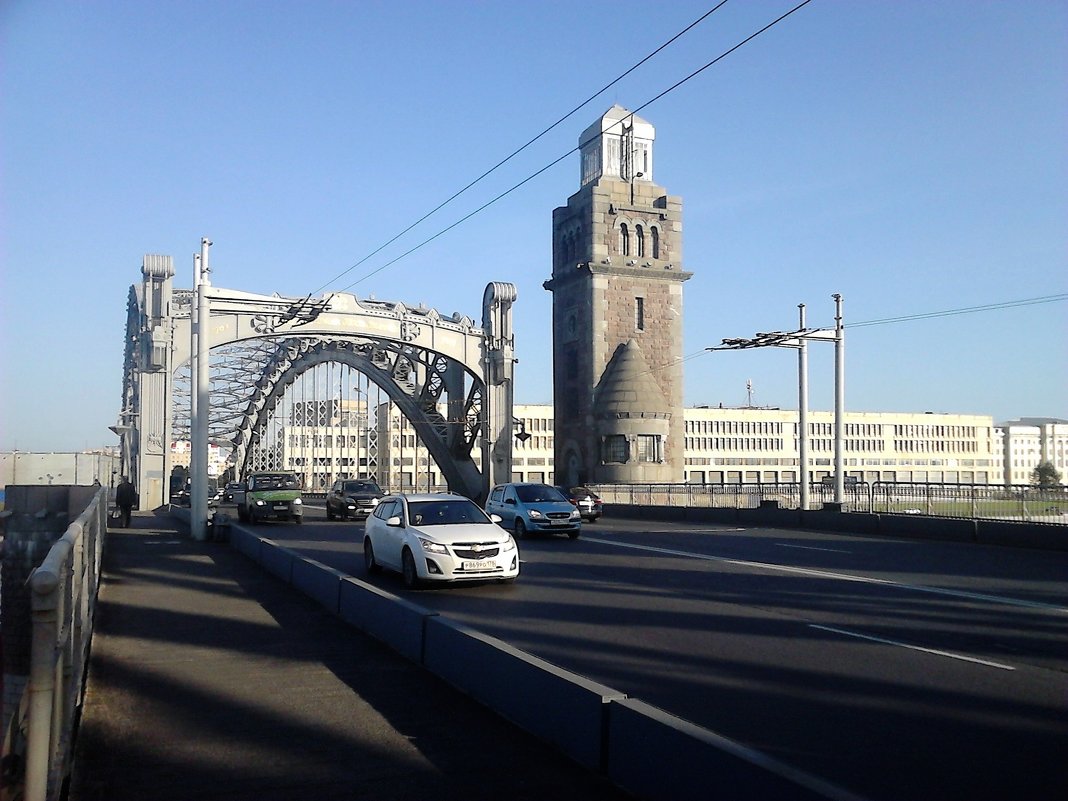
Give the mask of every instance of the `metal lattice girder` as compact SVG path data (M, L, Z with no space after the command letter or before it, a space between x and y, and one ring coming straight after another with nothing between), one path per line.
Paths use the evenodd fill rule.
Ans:
M243 417L234 435L235 461L241 474L258 465L249 462L254 443L261 441L271 415L283 396L300 376L318 365L330 362L348 365L363 373L395 403L410 422L450 485L476 493L482 480L472 457L478 425L472 426L468 415L454 421L447 420L438 409L449 372L464 372L467 386L464 409L480 409L483 390L480 379L461 365L431 351L387 340L366 341L307 338L287 338L279 342L252 389ZM453 435L452 429L458 426L464 433L458 437Z
M452 488L475 497L483 498L491 481L510 474L512 338L509 313L516 291L511 284L491 283L483 298L483 325L462 314L443 315L431 308L337 293L311 299L261 295L216 287L205 282L202 286L209 309L200 331L210 339L209 413L206 430L209 441L236 444L238 467L252 459L256 466L275 466L285 455L282 443L266 429L286 392L310 382L304 374L320 365L336 364L367 377L364 393L373 386L380 402L383 393L408 421ZM131 288L128 306L126 363L124 369L122 432L134 462L143 443L169 455L169 441L191 439L190 410L193 291L171 288L172 269L169 257L146 256L142 283ZM370 397L364 396L362 459L377 457L378 441L370 432ZM166 382L149 383L138 376L161 375L160 353L166 353ZM166 476L155 462L138 475ZM481 447L483 471L480 475L471 454ZM138 432L147 419L157 434Z

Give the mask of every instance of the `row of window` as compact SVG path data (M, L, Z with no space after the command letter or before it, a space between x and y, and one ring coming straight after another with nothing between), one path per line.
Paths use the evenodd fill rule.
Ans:
M663 462L663 450L662 439L661 435L638 435L632 438L622 435L610 435L603 438L602 443L602 461L607 464L624 464L630 462Z
M642 224L635 224L633 231L633 247L631 242L632 238L631 230L627 223L620 223L618 230L618 251L620 255L642 258L647 255L647 236L649 241L650 256L655 259L660 259L660 232L656 226L651 226L647 229Z

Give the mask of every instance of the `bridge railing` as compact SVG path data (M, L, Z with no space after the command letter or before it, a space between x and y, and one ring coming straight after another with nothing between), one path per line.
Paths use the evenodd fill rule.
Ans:
M1038 487L1030 485L991 485L880 482L846 484L842 511L885 514L912 514L972 519L988 519L1068 525L1068 487ZM716 508L754 509L773 501L781 509L799 509L801 505L801 486L797 483L752 483L748 484L602 484L589 486L605 502L632 505ZM834 500L834 488L820 483L810 485L810 509L819 509Z
M108 506L106 489L101 489L55 543L29 578L32 625L29 678L18 712L12 722L13 728L25 741L24 798L28 801L50 801L59 797L71 763L75 722L81 705L101 571L103 545L106 532Z

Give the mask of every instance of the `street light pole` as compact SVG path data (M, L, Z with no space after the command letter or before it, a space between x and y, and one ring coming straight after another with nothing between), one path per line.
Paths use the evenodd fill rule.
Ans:
M799 416L799 459L800 509L805 510L809 509L810 499L809 462L808 451L808 365L807 340L801 338L797 346L798 354ZM799 330L804 332L806 324L805 304L798 304L799 312Z
M834 424L835 442L834 458L835 466L835 502L840 504L844 502L844 337L844 331L842 307L843 298L841 294L836 293L832 296L835 301L835 416Z
M196 296L197 324L193 326L196 362L193 377L192 395L195 399L195 416L192 421L191 487L190 506L191 512L190 527L193 540L203 541L207 539L208 498L207 493L210 369L209 359L210 345L210 303L207 292L210 286L208 250L212 243L206 238L202 238Z

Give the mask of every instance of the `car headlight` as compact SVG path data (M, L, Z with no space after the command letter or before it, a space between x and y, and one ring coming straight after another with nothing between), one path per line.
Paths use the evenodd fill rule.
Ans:
M255 501L255 505L260 506L265 506L266 502L264 500L260 499L256 499Z
M506 553L515 550L517 546L515 541L510 535L505 542L501 546L501 552Z
M532 519L539 519L543 518L542 513L536 510L529 510L529 517Z
M425 552L445 555L449 554L447 548L443 545L424 538L419 538L419 542Z
M579 510L577 509L576 509L571 512L570 518L573 519L581 518L581 514Z
M376 507L379 503L379 499L377 498L373 498L372 500L371 498L371 503L372 507Z
M301 498L297 498L292 501L293 505L300 505L302 504L302 500Z

